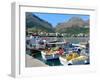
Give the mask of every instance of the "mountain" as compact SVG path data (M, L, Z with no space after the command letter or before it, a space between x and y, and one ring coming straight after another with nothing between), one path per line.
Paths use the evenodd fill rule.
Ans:
M89 19L85 21L81 18L76 16L77 17L73 17L68 20L69 21L62 22L57 24L55 28L52 26L53 25L48 22L40 18L34 14L30 12L27 12L26 15L26 29L31 32L51 32L51 33L55 32L64 33L74 34L85 33L89 33L89 24L90 20Z
M32 31L37 32L35 31L40 32L38 31L42 32L40 31L49 32L54 32L54 30L51 24L46 21L42 19L41 19L35 15L30 12L27 12L26 15L26 28L31 30Z
M56 26L57 30L62 29L68 28L71 27L77 27L75 26L79 27L83 27L85 22L79 17L72 17L72 18L65 22L61 23L60 23Z
M65 22L60 23L56 26L55 30L58 32L62 32L74 34L74 33L78 34L79 33L88 33L88 31L90 30L86 29L87 28L83 26L89 26L89 20L85 21L81 18L79 17L72 17L72 18ZM90 27L88 27L88 28L89 28Z

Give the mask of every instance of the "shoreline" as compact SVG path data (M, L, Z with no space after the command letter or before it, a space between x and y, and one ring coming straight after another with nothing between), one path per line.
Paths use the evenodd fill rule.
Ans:
M25 56L25 67L47 67L49 65L47 65L41 61L35 58L34 58L31 56L27 54Z

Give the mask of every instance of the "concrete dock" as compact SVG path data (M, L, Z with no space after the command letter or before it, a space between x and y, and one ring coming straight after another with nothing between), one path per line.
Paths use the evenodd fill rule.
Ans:
M41 61L35 58L34 58L31 56L27 54L24 56L26 57L25 60L25 66L28 67L42 67L49 66L47 65Z

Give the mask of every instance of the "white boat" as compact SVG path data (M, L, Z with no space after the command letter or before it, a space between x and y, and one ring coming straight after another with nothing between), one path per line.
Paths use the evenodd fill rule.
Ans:
M59 58L59 54L56 54L60 52L54 51L50 52L50 53L45 51L41 51L41 53L43 60L50 60ZM50 42L46 44L53 46L51 45L56 45L53 47L63 46L66 42L52 41L54 42Z
M86 46L81 44L74 44L73 42L72 46L83 48L86 48Z
M73 65L80 64L84 64L88 63L88 57L86 56L80 56L72 59L68 61L66 58L66 56L60 56L59 59L61 64L64 65L69 65L69 64Z
M66 66L68 65L68 60L67 62L66 56L61 57L63 56L59 56L60 63L63 65L67 65Z
M54 53L49 54L45 53L47 52L41 51L41 53L43 60L50 60L59 58L59 55Z
M48 43L50 46L50 44L53 45L51 44L62 45L66 43L67 42L56 42L54 43Z

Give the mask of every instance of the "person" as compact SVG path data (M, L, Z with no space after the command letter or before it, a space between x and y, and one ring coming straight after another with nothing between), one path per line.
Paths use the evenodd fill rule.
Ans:
M78 48L77 52L80 56L81 50L82 49L79 49Z
M58 54L61 55L65 54L64 53L63 47L62 49L61 46L58 50Z

